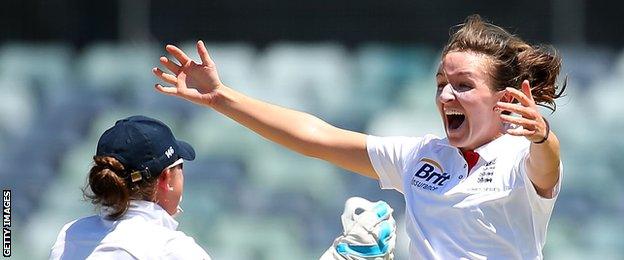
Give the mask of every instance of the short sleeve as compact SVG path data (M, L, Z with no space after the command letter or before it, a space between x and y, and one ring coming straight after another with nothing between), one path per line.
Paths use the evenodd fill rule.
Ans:
M379 177L380 185L382 189L395 189L403 194L402 176L407 162L416 152L423 142L423 138L417 137L380 137L369 135L367 138L367 149L370 161Z
M518 168L518 173L523 180L523 181L531 206L535 212L535 209L541 213L550 214L554 206L556 200L559 194L563 177L563 166L561 162L559 164L559 177L557 182L553 190L553 194L552 198L546 198L538 194L537 190L528 176L528 172L526 168L526 162L529 155L527 147L523 152L519 158L517 166Z

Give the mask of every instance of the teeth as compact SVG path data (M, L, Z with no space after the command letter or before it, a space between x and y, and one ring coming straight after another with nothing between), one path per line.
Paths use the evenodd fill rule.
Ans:
M465 115L462 112L453 110L445 110L445 115Z

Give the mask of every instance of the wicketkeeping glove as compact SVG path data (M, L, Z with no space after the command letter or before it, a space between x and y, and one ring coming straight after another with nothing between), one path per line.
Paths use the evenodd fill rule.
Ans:
M394 258L394 251L396 239L396 224L392 214L393 210L385 201L372 202L359 197L352 197L346 201L344 213L341 216L343 228L343 234L336 238L332 246L321 256L320 260L390 260Z

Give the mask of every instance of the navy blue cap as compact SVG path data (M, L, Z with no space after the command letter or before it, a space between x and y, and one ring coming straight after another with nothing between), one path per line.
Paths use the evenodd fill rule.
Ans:
M195 152L191 145L183 141L176 140L170 128L162 122L155 119L143 116L133 116L117 121L114 126L105 131L100 138L98 142L96 156L112 156L122 163L127 171L139 171L144 179L149 179L159 175L167 167L176 161L181 158L189 161L195 159Z

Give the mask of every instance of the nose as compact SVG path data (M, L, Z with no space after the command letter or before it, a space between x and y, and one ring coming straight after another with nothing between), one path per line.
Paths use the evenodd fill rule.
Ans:
M440 102L443 103L447 103L455 100L455 96L452 85L450 84L446 84L442 89L438 97Z

